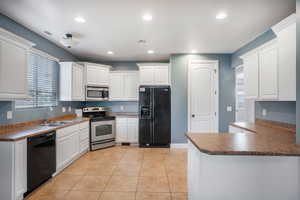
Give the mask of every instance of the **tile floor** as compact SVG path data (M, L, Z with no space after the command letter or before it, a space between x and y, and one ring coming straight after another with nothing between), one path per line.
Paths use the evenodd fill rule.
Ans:
M30 200L120 200L187 200L187 176L186 172L187 162L187 153L185 149L145 149L136 147L122 146L110 148L87 153L55 177L42 186L25 199Z

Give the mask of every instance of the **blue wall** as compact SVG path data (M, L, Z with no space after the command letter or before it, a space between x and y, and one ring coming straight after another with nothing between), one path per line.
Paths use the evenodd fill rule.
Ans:
M59 102L58 106L53 108L54 110L50 112L49 108L27 109L19 110L15 110L14 106L14 102L8 102L10 101L2 102L0 100L0 125L10 123L17 122L21 122L39 119L43 119L56 116L65 114L69 114L70 112L62 113L62 106L67 107L71 106L73 109L80 106L80 103L72 102ZM36 44L35 48L36 48L58 58L62 61L77 61L77 59L71 54L65 50L59 47L53 43L37 34L31 31L25 27L17 23L11 19L1 14L0 15L0 27L5 29L35 43ZM6 114L8 110L13 110L13 120L6 120ZM71 113L75 112L72 109Z
M214 54L192 55L171 55L170 61L171 65L171 69L172 89L171 94L172 100L171 104L172 114L171 116L172 122L171 128L172 132L172 143L181 143L186 142L185 134L188 129L188 111L187 104L188 106L187 98L188 100L187 87L187 72L188 60L191 59L219 60L219 132L228 132L228 123L234 121L234 112L226 112L226 106L230 105L234 107L235 103L234 88L235 84L234 77L234 70L230 64L230 60L231 56L228 54Z
M297 73L296 71L297 77L297 104L296 108L297 112L297 143L300 144L300 52L299 54L300 50L300 0L297 0L297 36Z
M295 124L296 122L296 103L294 102L284 102L278 101L270 102L268 101L260 102L259 101L255 103L255 112L256 118L261 119L276 121ZM231 64L233 68L238 66L242 64L242 60L238 57L254 49L275 38L276 38L276 36L272 30L269 30L259 36L255 39L242 47L234 53L232 55L231 61L232 60ZM262 109L267 109L267 114L264 118L262 115Z

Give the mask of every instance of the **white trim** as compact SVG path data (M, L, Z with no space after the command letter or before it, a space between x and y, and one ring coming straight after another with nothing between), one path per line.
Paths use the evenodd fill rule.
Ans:
M187 78L188 96L188 130L190 133L190 115L191 117L190 104L190 67L191 63L211 63L215 65L216 75L215 79L216 89L216 98L215 102L216 116L215 128L216 132L219 132L219 61L217 60L208 60L194 59L190 59L188 62Z
M52 56L49 54L43 51L39 50L35 48L33 48L29 50L29 52L40 55L41 56L48 58L50 60L57 61L55 62L59 62L61 61L57 58L53 56Z
M13 33L2 28L0 28L0 39L4 40L8 42L10 42L16 45L21 46L26 49L28 49L32 47L33 46L35 46L35 43L32 43L31 41L24 39L24 38L17 35Z
M84 62L77 62L77 63L85 66L88 65L95 65L108 68L109 69L113 68L111 67L113 66L98 63Z
M276 37L275 39L273 39L265 43L260 46L259 46L256 48L251 50L240 56L239 57L240 59L244 59L250 55L257 53L263 49L267 47L277 43L278 41Z
M289 26L295 23L296 23L296 15L295 13L291 15L281 21L277 24L270 28L274 31L274 32L277 36L279 32L280 32Z
M157 62L159 63L152 62L150 63L135 63L139 66L137 67L148 66L154 66L152 65L157 66L155 65L164 66L168 66L171 64L169 63L165 63Z
M179 148L184 149L188 148L188 143L171 143L170 148Z

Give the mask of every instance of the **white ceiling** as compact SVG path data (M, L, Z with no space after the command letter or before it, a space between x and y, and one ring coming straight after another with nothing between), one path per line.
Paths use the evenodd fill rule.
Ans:
M0 0L0 12L10 17L34 31L47 37L43 32L48 31L53 34L49 39L60 45L59 41L63 34L71 31L79 41L78 45L68 50L79 58L108 61L112 60L116 61L137 60L160 60L167 59L171 53L190 53L192 49L196 49L199 53L232 53L243 45L268 29L275 24L295 11L295 0L159 0L60 0ZM216 20L215 15L222 10L228 14L228 18L223 21ZM152 22L143 22L142 15L146 13L150 13L154 16ZM75 16L81 16L86 19L86 23L80 24L74 21ZM148 43L144 45L136 43L141 39L145 39ZM152 55L147 54L148 49L153 49L156 53ZM116 52L114 55L106 55L109 50Z

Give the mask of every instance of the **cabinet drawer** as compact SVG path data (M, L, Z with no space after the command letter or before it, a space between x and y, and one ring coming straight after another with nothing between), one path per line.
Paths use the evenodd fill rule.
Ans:
M127 122L127 118L116 118L116 123L118 124L123 123L121 124L126 124Z
M80 141L81 141L85 140L89 138L89 128L85 128L85 129L80 130Z
M138 118L135 118L134 117L126 119L128 120L128 123L132 123L137 124L138 122Z
M89 128L89 121L81 123L79 125L80 130L84 129Z
M80 142L80 152L82 152L89 148L89 141L90 140L86 139Z
M74 126L65 127L67 128L58 129L56 132L56 136L57 138L61 138L69 135L73 133L79 129L79 125L72 125Z

